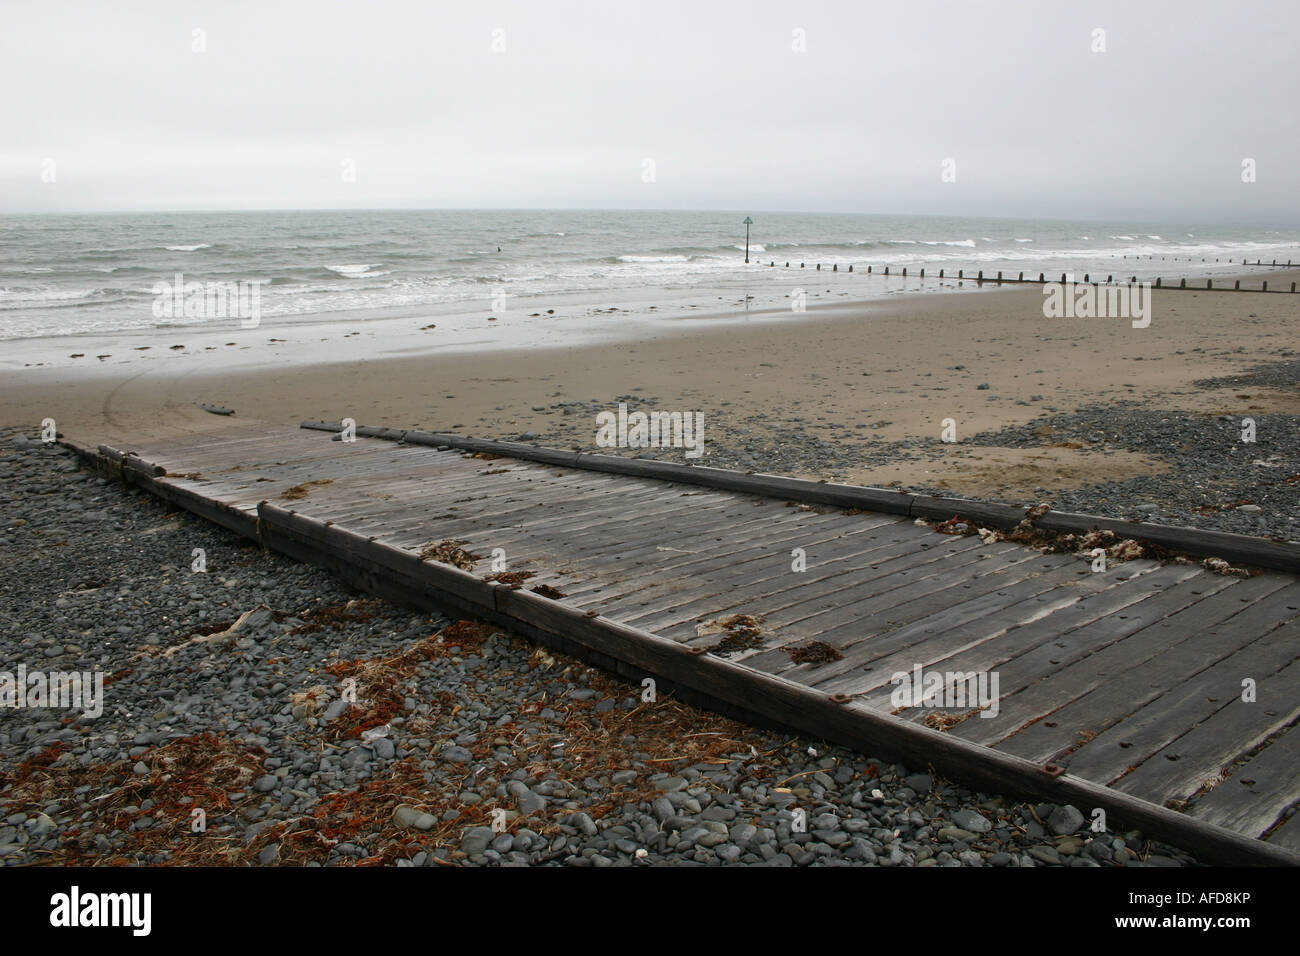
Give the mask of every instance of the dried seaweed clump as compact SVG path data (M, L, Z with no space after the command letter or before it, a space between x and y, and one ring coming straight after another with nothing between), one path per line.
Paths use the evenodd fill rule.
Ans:
M305 498L309 494L312 487L327 485L332 483L333 479L319 479L302 483L291 487L282 492L280 498L288 500L299 500Z
M709 648L709 652L720 656L724 656L763 646L763 630L760 625L761 619L747 614L736 614L728 617L708 620L697 625L696 631L699 638L723 632L725 637Z
M1207 557L1200 564L1212 573L1243 578L1247 578L1258 575L1262 572L1258 569L1247 569L1233 566L1224 559L1216 557Z
M953 714L942 711L936 711L929 714L923 719L923 724L932 729L945 732L965 721L979 711L973 710L965 714Z
M430 560L452 565L463 570L472 570L481 556L461 549L460 545L468 543L464 540L452 540L448 539L427 545L420 552L421 560Z
M508 585L513 589L517 589L527 580L535 576L535 572L525 571L516 571L514 572L497 572L486 576L485 580L491 582L496 582Z
M1023 544L1045 553L1069 553L1084 557L1091 557L1093 551L1100 548L1105 551L1109 563L1120 563L1141 558L1163 561L1172 560L1171 552L1159 545L1130 538L1123 538L1109 530L1094 529L1084 534L1058 533L1037 528L1033 523L1051 509L1047 504L1040 504L1027 511L1024 518L1010 531L1002 531L980 527L973 522L958 515L935 525L935 530L941 533L963 535L979 535L985 544L1007 541Z
M812 641L806 644L795 647L786 648L786 652L795 664L813 663L814 664L832 662L843 658L843 654L832 646L820 641Z
M978 534L986 545L1000 541L1012 541L1032 547L1044 553L1070 553L1082 557L1092 557L1095 550L1103 549L1108 563L1120 563L1137 559L1149 559L1165 563L1188 564L1193 563L1187 556L1148 541L1121 537L1114 532L1095 528L1083 534L1050 532L1037 528L1034 522L1050 510L1049 505L1041 504L1029 510L1013 530L1005 532L980 527L959 515L934 525L934 530L947 534L969 535ZM1262 573L1257 569L1247 569L1233 566L1221 558L1209 557L1200 562L1211 573L1247 578ZM918 519L917 526L929 524Z
M292 628L289 634L294 635L320 632L326 629L337 630L353 623L362 623L372 618L374 601L369 599L352 599L343 604L311 608L299 615L303 623ZM234 631L247 614L228 630Z

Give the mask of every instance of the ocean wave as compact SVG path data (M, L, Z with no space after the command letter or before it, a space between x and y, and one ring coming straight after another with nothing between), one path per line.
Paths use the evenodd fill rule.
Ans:
M1113 240L1136 241L1136 237L1129 235L1113 235L1108 238Z
M685 262L690 260L689 256L677 254L656 256L632 255L622 255L615 257L614 261L625 263L653 263L676 262Z
M930 241L922 240L921 243L930 246L946 246L968 248L974 248L976 245L975 241L970 239L963 240L938 240ZM906 241L904 240L893 240L896 241Z
M185 252L191 252L206 248L210 248L210 244L204 243L199 243L192 245L183 245L167 246L163 247L168 251Z
M372 269L382 269L383 263L358 264L348 264L326 265L326 269L343 277L351 279L364 278L373 278L379 276L391 274L391 271L371 272Z
M1031 238L1016 238L1014 241L1018 243L1032 243L1034 240Z
M763 244L751 243L748 247L748 251L753 252L767 252L766 248ZM743 251L747 248L742 244L735 244L731 247L739 251Z

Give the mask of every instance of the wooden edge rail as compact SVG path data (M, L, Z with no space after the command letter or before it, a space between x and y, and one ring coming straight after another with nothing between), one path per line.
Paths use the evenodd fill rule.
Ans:
M160 498L181 507L240 534L255 538L257 534L257 519L254 513L236 508L166 479L166 470L160 466L146 462L133 455L127 455L110 446L100 445L96 451L67 439L60 439L59 444L70 449L92 464L96 465L101 473L144 488Z
M1027 515L1021 508L978 500L906 494L885 489L839 484L612 455L587 454L519 443L475 438L456 434L357 426L356 435L510 457L568 467L670 481L775 498L933 519L946 520L958 514L980 524L1006 530L1016 527ZM1198 557L1214 557L1258 567L1300 574L1300 542L1281 541L1231 533L1129 521L1050 510L1033 521L1035 527L1047 531L1082 534L1096 528ZM305 421L300 428L340 433L339 423Z
M123 480L298 560L320 565L373 593L423 607L451 606L516 629L549 645L619 671L630 678L650 677L685 692L681 696L762 723L772 722L867 754L932 768L966 785L1090 809L1100 807L1123 824L1140 828L1149 836L1187 848L1208 862L1230 865L1300 865L1300 855L1095 783L872 710L841 695L832 695L707 654L699 654L675 641L573 608L535 593L510 588L337 525L262 501L254 514L208 498L169 479L157 469L118 466ZM66 439L59 442L92 463L118 463L129 456L107 445L93 450ZM404 434L388 428L386 438Z

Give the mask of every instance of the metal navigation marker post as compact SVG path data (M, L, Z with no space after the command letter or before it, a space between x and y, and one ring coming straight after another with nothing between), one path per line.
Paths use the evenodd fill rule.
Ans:
M752 223L752 219L747 216L744 221L746 228L745 253L745 263L749 264L749 228Z

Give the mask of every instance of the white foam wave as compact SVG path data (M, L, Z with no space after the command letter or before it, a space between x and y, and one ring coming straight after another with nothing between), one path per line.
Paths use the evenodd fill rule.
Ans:
M619 262L630 263L651 263L674 262L683 262L688 261L688 256L682 255L650 256L622 255L617 257Z
M371 272L372 269L380 269L383 264L379 263L368 264L361 263L359 264L348 264L326 265L325 268L346 278L371 278L377 276L391 274L388 272Z
M187 245L165 246L164 248L169 251L190 252L206 248L210 248L210 244L204 243L200 243L192 245Z

